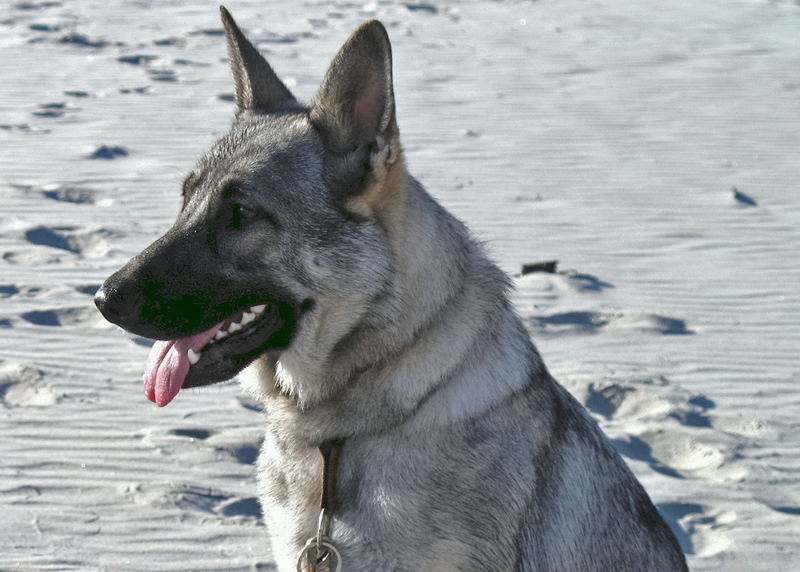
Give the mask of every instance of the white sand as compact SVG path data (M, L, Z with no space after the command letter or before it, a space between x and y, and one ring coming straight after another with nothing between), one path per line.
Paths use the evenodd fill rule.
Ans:
M800 399L798 391L800 344L800 5L788 0L654 2L631 0L496 2L486 0L414 10L390 3L234 1L228 7L299 96L310 98L330 58L357 23L374 16L386 22L394 43L399 121L412 170L444 204L468 223L506 270L517 273L522 263L553 258L575 273L518 277L516 302L551 369L597 416L677 532L694 570L793 570L800 561ZM167 409L157 409L143 397L140 378L148 345L102 322L90 299L99 282L167 228L179 207L179 181L202 150L229 125L233 105L217 96L232 92L215 4L168 2L55 2L32 0L7 4L0 16L0 360L0 570L67 570L273 569L264 527L259 524L252 464L263 428L262 417L232 383L182 393ZM732 198L732 185L756 201L754 207ZM112 159L88 159L98 149Z

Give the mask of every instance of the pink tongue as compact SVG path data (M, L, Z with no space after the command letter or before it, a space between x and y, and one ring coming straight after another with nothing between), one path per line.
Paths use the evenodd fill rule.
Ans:
M143 378L146 397L160 407L167 405L180 391L191 366L188 356L189 348L197 353L210 341L220 329L224 321L208 330L193 336L176 340L164 341L157 341L151 349L147 362Z

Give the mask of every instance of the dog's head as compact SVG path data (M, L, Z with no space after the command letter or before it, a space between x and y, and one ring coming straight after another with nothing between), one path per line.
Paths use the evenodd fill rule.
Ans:
M311 106L299 103L237 26L228 12L221 8L235 84L237 112L231 130L214 144L183 182L183 206L172 228L103 283L94 300L106 319L136 334L160 340L153 348L145 375L146 394L163 407L183 388L228 380L261 354L290 348L308 320L316 324L306 337L325 345L321 322L334 339L358 321L369 300L379 296L390 274L390 250L380 212L392 199L386 196L387 181L400 153L394 107L389 37L378 21L365 23L348 39L332 63Z

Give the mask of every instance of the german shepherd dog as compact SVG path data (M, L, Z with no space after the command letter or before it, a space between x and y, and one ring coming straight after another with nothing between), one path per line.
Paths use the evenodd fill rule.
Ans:
M586 411L550 375L508 299L509 278L490 261L462 223L440 206L406 170L395 113L390 42L383 24L373 20L359 27L338 51L312 104L299 103L222 7L235 88L236 115L230 131L217 141L183 182L183 206L173 227L104 282L95 299L105 318L131 332L156 339L144 374L146 396L162 407L182 390L230 379L246 368L243 385L262 402L269 423L257 467L260 495L279 571L295 571L298 551L319 531L320 444L340 442L333 511L326 534L348 571L687 571L680 545L637 480Z

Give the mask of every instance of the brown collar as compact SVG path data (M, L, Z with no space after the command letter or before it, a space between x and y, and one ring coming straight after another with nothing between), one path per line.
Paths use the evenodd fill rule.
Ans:
M332 440L319 445L318 449L322 458L322 470L320 504L320 509L325 511L331 517L336 508L335 503L335 499L337 480L337 470L339 458L343 444L343 440Z
M297 564L297 570L305 572L320 572L324 570L332 572L341 572L341 555L330 538L330 531L335 504L338 462L343 444L343 440L332 440L317 446L321 456L322 471L321 478L320 511L317 533L309 539L298 555Z

